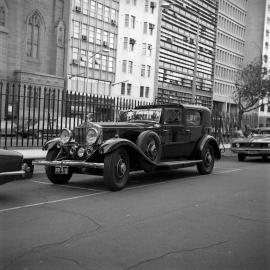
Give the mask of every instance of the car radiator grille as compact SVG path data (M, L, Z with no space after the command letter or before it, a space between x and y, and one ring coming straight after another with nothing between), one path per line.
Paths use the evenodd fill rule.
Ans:
M268 144L266 143L241 143L240 146L241 147L257 148L267 148L268 146Z
M75 128L74 132L74 136L75 142L76 142L80 144L85 144L86 142L86 131L85 127L82 128L78 127L80 128Z

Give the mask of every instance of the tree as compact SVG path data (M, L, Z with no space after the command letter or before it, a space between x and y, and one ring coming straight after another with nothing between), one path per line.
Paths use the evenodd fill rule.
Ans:
M269 93L270 95L270 78L266 76L265 68L262 68L262 61L258 59L255 59L242 68L237 74L235 83L236 89L233 94L233 98L238 107L238 128L241 129L242 118L245 113L252 111L259 108L261 106L260 102L267 102L264 104L270 104Z

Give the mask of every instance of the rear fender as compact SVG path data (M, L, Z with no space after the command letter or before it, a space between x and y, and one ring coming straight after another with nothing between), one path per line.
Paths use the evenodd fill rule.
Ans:
M209 135L206 135L202 137L198 143L196 149L196 153L201 153L205 145L209 144L213 147L215 156L215 158L219 160L221 157L221 153L218 145L215 138L213 136Z
M54 138L50 140L45 143L44 144L42 150L49 150L55 147L57 147L55 146L61 142L61 140L58 136L58 138Z
M154 166L158 165L155 163L145 155L143 151L134 143L129 140L122 138L113 138L115 139L110 139L106 141L100 146L99 151L100 154L105 155L110 153L116 150L121 147L126 149L131 158L132 159L137 158L140 163L140 164L144 163L148 165Z

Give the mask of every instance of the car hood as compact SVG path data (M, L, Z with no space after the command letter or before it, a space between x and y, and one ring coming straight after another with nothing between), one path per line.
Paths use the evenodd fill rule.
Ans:
M254 142L259 143L265 143L269 142L270 144L270 135L259 135L257 136L252 136L244 138L238 138L233 140L232 143L256 143Z

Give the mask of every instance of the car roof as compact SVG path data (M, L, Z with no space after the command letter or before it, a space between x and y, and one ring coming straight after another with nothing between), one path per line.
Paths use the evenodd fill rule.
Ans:
M170 104L158 104L144 105L136 106L135 110L136 109L140 109L155 108L167 108L184 107L186 109L195 109L203 111L208 111L210 114L210 109L206 107L198 105L192 104L185 104L179 103L181 104L168 103Z

